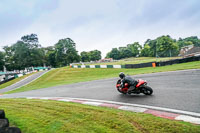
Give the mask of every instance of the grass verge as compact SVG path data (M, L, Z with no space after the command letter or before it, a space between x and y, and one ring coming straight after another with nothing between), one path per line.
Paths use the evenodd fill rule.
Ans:
M156 133L200 133L200 126L180 121L170 120L156 117L150 114L136 113L107 108L101 107L97 107L85 105L74 103L60 102L56 101L38 100L16 99L0 99L0 109L4 109L7 117L10 121L12 125L19 127L22 131L28 133L64 133L69 132L74 133L86 133L90 132L103 133L122 133L141 133L145 132L152 133L158 132Z
M95 80L108 78L117 77L119 73L120 72L124 72L125 74L134 75L140 74L151 73L162 72L179 70L190 69L200 69L200 61L194 61L196 62L192 62L165 66L153 68L151 67L146 68L130 69L109 69L97 68L93 69L89 68L69 68L65 67L57 69L52 70L36 80L27 85L20 88L12 91L6 92L6 94L19 92L37 89L50 87L60 85L75 83L80 82Z
M160 58L150 57L142 57L134 58L136 57L132 57L130 58L122 59L118 61L114 62L97 63L87 64L85 65L118 65L133 64L137 64L151 62L155 62L155 61L157 62L170 60L183 58L181 57L164 57Z
M29 76L33 74L35 74L35 72L28 74L21 77L16 78L12 80L0 85L0 89L2 89L6 87L16 83L23 79L24 79Z

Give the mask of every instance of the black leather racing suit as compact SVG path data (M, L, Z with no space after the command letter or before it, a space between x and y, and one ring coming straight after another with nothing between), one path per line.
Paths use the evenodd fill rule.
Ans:
M134 87L136 86L138 82L129 76L125 76L121 81L121 88L123 88L126 82L127 83L128 83L129 86L127 87L129 87L128 91L130 91L136 88Z

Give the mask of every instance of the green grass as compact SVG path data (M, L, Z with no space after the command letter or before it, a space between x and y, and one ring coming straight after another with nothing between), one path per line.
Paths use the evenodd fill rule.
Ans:
M190 69L200 69L200 61L197 61L193 62L178 64L160 67L153 68L151 67L146 68L130 69L114 69L110 68L110 69L97 68L91 69L93 68L69 68L65 67L57 69L52 70L44 75L38 79L27 85L15 90L7 92L8 93L6 94L11 93L26 91L36 89L45 88L59 85L70 84L80 82L95 80L108 78L117 77L118 77L119 72L123 72L126 74L132 75L150 73L162 72L179 70Z
M33 74L35 74L35 71L34 73L28 74L21 77L16 78L12 80L0 85L0 89L2 89L15 83L16 83L21 80L24 79L29 76Z
M107 108L103 107L96 107L87 105L83 105L75 103L60 102L56 101L40 100L14 99L0 99L0 109L4 109L6 113L6 117L10 120L11 125L19 127L24 133L87 133L148 133L200 133L200 126L180 121L170 120L156 117L150 114L136 113Z
M161 58L149 57L142 57L134 58L136 57L132 57L130 58L122 59L118 61L114 62L109 62L103 63L105 62L100 63L86 64L87 65L118 65L133 64L138 64L142 63L153 62L157 61L157 62L170 60L174 59L178 59L183 57L165 57Z

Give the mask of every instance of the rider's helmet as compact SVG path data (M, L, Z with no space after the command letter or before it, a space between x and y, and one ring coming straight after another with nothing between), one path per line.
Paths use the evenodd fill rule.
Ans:
M122 80L125 76L126 75L122 72L121 73L120 71L119 76Z

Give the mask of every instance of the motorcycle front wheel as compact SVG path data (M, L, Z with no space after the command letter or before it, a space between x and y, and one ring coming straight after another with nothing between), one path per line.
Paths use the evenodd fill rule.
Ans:
M122 91L119 89L119 88L117 89L120 93L125 94L127 93Z
M152 88L148 86L144 86L143 89L143 93L146 95L151 95L153 93L153 89Z
M117 87L117 89L120 93L125 94L127 93L125 92L121 91L120 87ZM120 79L118 80L116 85L121 84L121 80Z

